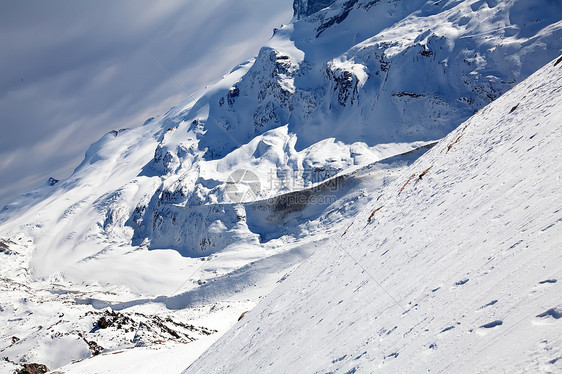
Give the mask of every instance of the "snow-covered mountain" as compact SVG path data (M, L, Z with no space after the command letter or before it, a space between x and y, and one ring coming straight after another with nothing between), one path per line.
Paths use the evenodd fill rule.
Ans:
M185 373L311 372L352 373L386 372L391 373L432 372L443 373L536 372L553 373L562 371L562 292L560 278L562 274L561 241L562 209L562 61L560 57L461 125L405 170L354 218L350 227L333 234L330 241L320 248L263 301L194 363Z
M89 366L108 369L137 362L139 356L166 357L182 353L183 361L163 359L166 370L181 370L252 307L318 248L324 248L348 227L356 238L363 234L355 223L385 190L402 181L406 168L458 125L558 55L562 47L562 3L555 1L515 1L469 0L429 1L365 0L329 1L295 0L293 21L279 28L256 58L241 64L197 98L135 128L112 131L91 146L71 177L60 181L53 179L0 211L2 296L0 318L4 325L0 355L14 362L41 362L53 369L96 353L96 357L60 370L83 371ZM424 175L418 169L410 184L420 189ZM104 328L102 318L116 320ZM333 261L344 261L339 252ZM152 368L140 366L136 372Z

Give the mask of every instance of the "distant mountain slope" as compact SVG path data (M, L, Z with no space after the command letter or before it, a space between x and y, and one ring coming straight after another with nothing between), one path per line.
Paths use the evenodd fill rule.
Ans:
M348 230L335 235L283 283L192 365L185 373L310 372L359 373L384 372L400 373L421 372L557 372L562 370L562 306L561 296L562 184L562 57L548 65L461 125L408 168L357 216Z
M90 279L93 274L106 274L123 248L173 249L188 257L204 257L220 252L239 239L259 246L259 234L235 217L244 217L244 211L234 211L226 190L228 176L237 170L253 170L262 183L255 199L268 198L317 184L324 180L417 147L442 137L465 119L558 54L562 46L562 3L554 1L428 1L364 0L312 1L296 0L294 22L279 29L255 59L242 64L204 93L199 99L146 122L143 127L110 132L88 150L85 159L70 178L32 192L5 208L0 215L0 230L8 236L21 232L32 237L36 250L31 262L35 279L60 275L75 283ZM194 207L188 219L200 223L177 230L177 206ZM132 267L127 284L148 293L155 290L138 287L140 274ZM273 229L283 230L283 224Z
M335 1L295 1L296 21L280 29L262 50L248 73L227 92L221 92L200 102L206 109L199 119L207 132L200 142L209 148L206 158L219 158L258 134L288 123L290 132L297 135L297 151L321 140L332 137L349 144L361 141L371 146L383 143L439 139L476 111L496 98L560 53L562 33L562 3L553 1L450 1L340 0Z

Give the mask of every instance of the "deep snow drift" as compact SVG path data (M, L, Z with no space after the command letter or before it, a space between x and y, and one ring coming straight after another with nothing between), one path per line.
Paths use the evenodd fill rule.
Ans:
M356 217L348 230L336 233L274 291L188 369L185 373L241 372L402 372L559 372L562 368L561 237L562 213L562 150L562 56L465 122L407 169Z
M302 261L349 228L345 243L361 227L356 216L365 206L386 201L379 193L435 142L558 54L562 45L562 3L549 1L439 1L353 0L323 1L295 1L296 16L291 23L280 28L256 58L243 63L201 95L136 128L112 131L92 145L71 177L60 181L53 180L0 211L0 236L5 244L0 265L2 342L0 354L15 362L43 362L52 369L102 352L95 357L63 368L65 372L124 370L144 352L150 352L151 361L164 356L162 370L181 370L292 272ZM421 186L438 171L436 166L420 177L420 169L402 192ZM112 311L120 313L107 328L99 328L100 319ZM257 178L241 183L233 196L231 182L246 176L250 170ZM377 225L377 217L385 214L385 207L373 215L370 226ZM139 363L136 372L153 370ZM169 360L171 351L180 361ZM332 261L344 261L337 253Z

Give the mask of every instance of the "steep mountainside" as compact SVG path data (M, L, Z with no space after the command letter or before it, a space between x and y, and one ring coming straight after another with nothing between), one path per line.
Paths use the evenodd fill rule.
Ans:
M562 61L560 57L461 125L408 168L357 216L349 229L336 233L285 281L188 369L185 373L310 372L350 373L473 372L558 372L562 370L561 236L562 214L562 150Z
M54 178L0 211L0 238L5 244L0 254L0 284L5 292L0 300L0 320L5 326L0 354L12 360L47 363L51 369L93 355L90 341L100 341L105 353L133 347L150 349L161 340L193 358L234 323L242 312L250 309L334 233L349 226L360 210L378 197L380 189L389 184L436 141L560 53L562 46L562 2L547 0L441 0L295 0L293 21L279 28L255 58L241 64L199 96L136 128L111 131L91 146L71 177L58 181ZM107 309L121 312L133 322L125 330L99 329L92 325ZM179 347L166 328L189 341L175 317L199 326L188 336L199 341L198 349ZM146 336L143 326L160 326ZM162 328L155 316L170 324ZM100 355L95 362L108 359L109 355Z
M83 281L87 263L90 277L97 263L106 268L114 262L92 261L123 247L138 246L151 249L175 249L184 256L199 257L215 254L239 239L258 244L260 235L236 217L244 217L244 211L234 211L225 186L231 172L250 168L262 182L253 199L265 198L311 186L333 176L409 150L445 135L462 121L558 54L562 41L561 3L554 1L442 1L335 1L326 9L323 1L295 1L296 20L276 31L268 46L263 47L255 61L243 63L195 102L176 108L138 128L111 132L91 147L82 163L70 178L29 194L5 208L0 217L3 232L14 234L23 231L34 239L33 274L37 279L59 274L71 281ZM186 217L202 223L174 233L178 217L175 206L194 207Z

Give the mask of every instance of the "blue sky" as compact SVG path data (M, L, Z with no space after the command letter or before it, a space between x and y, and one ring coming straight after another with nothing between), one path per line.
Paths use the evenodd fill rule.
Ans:
M69 0L38 1L2 1L0 5L0 207L47 180L51 176L59 179L67 177L82 158L88 146L109 130L141 125L145 119L164 112L170 107L183 101L187 95L158 65L154 58L175 77L188 92L193 92L219 79L239 63L257 54L260 45L270 38L273 28L290 21L292 14L292 0L169 0L157 2L142 0L80 2Z

